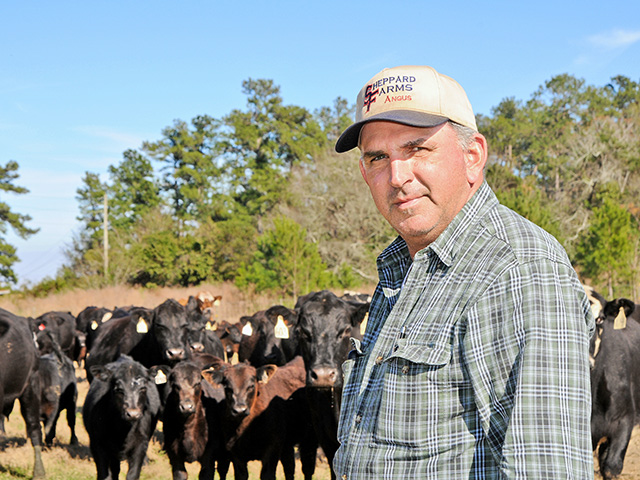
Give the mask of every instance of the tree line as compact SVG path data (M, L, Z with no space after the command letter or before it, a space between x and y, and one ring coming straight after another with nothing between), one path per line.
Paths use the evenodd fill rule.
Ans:
M358 171L358 152L339 155L332 152L336 138L352 122L354 106L340 97L330 106L311 112L303 107L284 104L279 87L272 80L248 79L242 83L247 105L218 119L204 114L188 121L179 120L162 130L159 140L144 142L140 149L124 151L120 164L109 166L106 178L86 171L77 194L81 227L68 246L65 264L54 279L46 279L33 289L42 292L71 287L83 288L125 283L147 286L185 286L208 282L232 281L244 288L294 296L322 288L351 288L376 282L375 256L396 235L377 212ZM537 89L527 101L507 97L487 115L477 115L479 129L488 137L490 156L485 177L503 203L553 234L563 244L582 279L606 295L638 298L640 229L640 83L619 75L602 87L588 85L582 80L566 74L553 77ZM15 281L9 257L0 267L0 274L7 282ZM104 249L104 197L108 204L108 250ZM17 164L11 161L1 173L10 185ZM17 216L26 236L35 232L24 224L30 219ZM105 250L110 259L105 272ZM4 226L9 218L0 216Z

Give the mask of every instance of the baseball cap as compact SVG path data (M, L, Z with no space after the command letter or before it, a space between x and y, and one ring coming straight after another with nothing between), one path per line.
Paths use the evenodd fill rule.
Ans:
M471 105L464 90L458 82L428 66L399 66L392 68L386 68L373 77L360 91L357 98L356 113L356 122L347 128L336 142L335 150L340 153L348 151L357 146L361 129L367 122L385 120L417 127L433 127L450 120L477 131L477 126Z

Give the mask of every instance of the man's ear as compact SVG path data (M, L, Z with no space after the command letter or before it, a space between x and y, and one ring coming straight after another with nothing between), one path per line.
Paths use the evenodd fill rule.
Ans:
M475 184L483 180L483 170L487 161L488 153L487 140L481 133L475 133L468 150L465 154L467 167L467 178L470 184Z

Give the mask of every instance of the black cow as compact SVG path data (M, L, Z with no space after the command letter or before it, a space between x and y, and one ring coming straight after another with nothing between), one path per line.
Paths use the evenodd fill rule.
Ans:
M122 355L130 354L148 333L151 326L149 320L145 319L145 315L140 315L134 312L129 316L113 318L96 329L97 334L93 341L92 346L87 353L85 360L85 366L87 379L90 383L93 378L91 371L91 367L95 365L105 365L116 360Z
M202 480L211 480L214 476L214 468L217 460L219 478L225 480L230 461L222 440L219 422L224 394L221 388L214 388L202 376L203 369L222 361L212 356L212 361L195 363L191 361L181 361L170 370L165 390L166 394L165 404L162 417L163 421L164 447L170 462L174 480L185 480L187 476L185 463L199 462L201 466L199 477Z
M97 364L91 368L94 379L87 394L83 408L83 420L90 439L90 447L96 466L98 479L118 479L121 459L128 462L127 480L133 480L139 478L150 440L158 419L160 407L160 399L150 372L139 363L126 356L122 356L116 361L103 366Z
M76 330L76 318L69 312L52 311L44 314L36 318L35 323L36 333L46 330L50 331L62 350L70 359L75 360L74 353L76 350L77 339Z
M590 356L592 360L591 380L592 400L591 428L593 449L598 451L598 457L601 475L605 480L620 474L623 468L624 459L633 427L640 421L640 324L635 321L627 320L635 310L634 302L626 299L616 299L606 303L596 322L596 333L590 342Z
M242 330L242 335L238 349L238 358L240 362L247 361L253 366L258 367L269 364L281 366L294 358L298 353L298 342L296 338L295 329L297 322L297 312L280 305L275 305L264 311L260 311L251 316L243 317L244 326Z
M43 337L49 337L52 352L40 356L39 373L41 381L41 403L40 410L45 432L45 444L51 445L56 435L56 425L59 417L63 410L66 410L67 423L71 433L70 444L74 445L78 443L75 431L77 392L77 384L73 362L63 353L55 340L50 338L50 334L45 331L38 336L40 341Z
M41 479L45 477L45 472L41 454L42 444L42 432L40 422L40 380L38 375L39 357L31 324L28 319L14 315L6 310L0 309L0 404L2 408L2 415L7 418L10 413L17 398L20 402L20 409L26 425L27 434L34 448L34 462L33 479Z
M262 464L260 476L261 480L274 480L278 461L282 463L286 480L293 480L295 467L294 452L294 445L299 443L299 448L303 473L306 480L311 479L315 469L315 461L317 442L314 435L306 435L310 430L301 428L306 422L296 415L297 407L307 400L296 395L303 389L305 376L304 364L300 356L283 366L267 365L256 369L247 363L229 364L221 364L212 375L212 381L224 387L226 399L226 407L221 421L225 444L230 454L234 469L234 479L244 480L248 478L247 462L251 460L260 460Z
M295 307L298 312L298 322L296 328L296 334L306 370L306 383L312 421L321 446L331 466L336 450L339 446L337 439L337 429L343 382L341 366L346 360L351 347L350 337L362 339L361 327L369 308L370 303L355 302L343 300L329 291L324 290L299 297ZM332 478L336 478L332 469Z
M108 322L113 316L113 311L103 307L89 306L82 310L76 317L76 330L85 334L85 346L86 352L90 350L98 332L99 327L104 323Z

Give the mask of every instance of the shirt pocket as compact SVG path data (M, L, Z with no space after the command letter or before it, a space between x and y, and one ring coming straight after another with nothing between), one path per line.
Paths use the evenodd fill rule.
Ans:
M447 448L442 439L443 432L452 432L459 428L465 408L460 396L460 388L466 388L467 383L456 360L452 343L443 340L421 344L399 344L391 356L384 362L385 370L379 410L374 435L375 442L414 448L426 448L435 454L441 448Z

